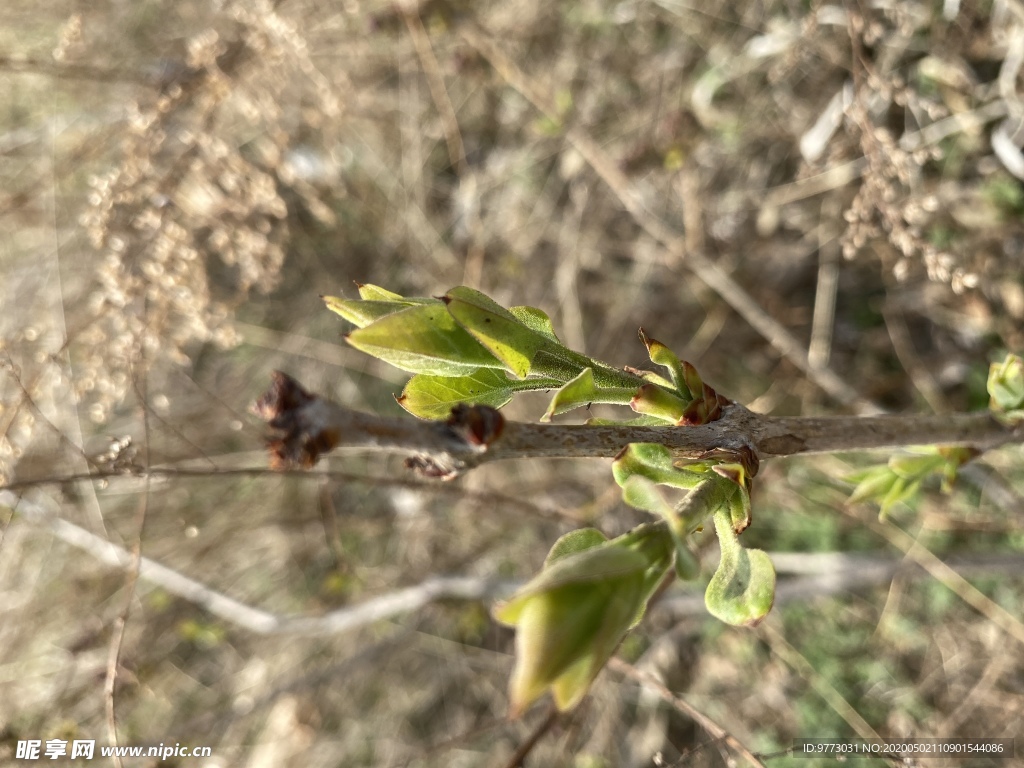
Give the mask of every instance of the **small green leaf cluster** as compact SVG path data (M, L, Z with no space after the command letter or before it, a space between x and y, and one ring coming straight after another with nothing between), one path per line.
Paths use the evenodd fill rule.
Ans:
M773 605L776 577L771 561L763 551L743 548L737 536L750 525L752 519L750 493L754 471L749 454L720 452L716 458L705 461L674 461L668 449L658 443L630 444L613 464L614 477L623 490L623 499L630 505L661 517L665 522L675 546L677 575L684 580L695 578L699 573L699 565L689 545L689 538L710 519L714 520L721 553L720 561L705 593L705 602L710 614L729 624L753 626L765 617ZM658 485L690 491L678 504L670 505Z
M959 468L976 454L971 448L961 447L930 446L919 448L913 453L897 454L884 465L874 466L847 476L846 481L856 484L848 503L872 502L880 504L880 520L885 520L895 506L901 503L908 504L918 496L925 481L932 477L940 477L942 492L950 492Z
M924 483L931 477L940 477L942 492L949 493L959 468L973 458L976 452L966 447L929 446L916 449L913 453L896 455L884 465L874 466L849 475L846 480L856 485L849 499L849 503L872 502L880 504L880 519L884 520L899 503L908 504L917 498ZM1012 425L1024 421L1024 359L1014 354L1007 354L1003 361L991 363L987 383L991 410L996 417Z
M725 401L703 385L692 366L676 361L671 381L652 373L618 369L566 348L556 336L549 317L537 308L523 306L506 309L478 291L460 285L438 298L407 298L373 285L360 285L358 300L324 297L327 307L358 327L345 338L351 346L413 374L398 400L404 409L421 418L446 419L454 405L464 403L503 407L519 392L556 389L542 420L594 403L630 405L645 424L704 423L716 417Z
M879 519L885 520L896 505L911 503L921 492L922 486L929 477L939 476L943 493L949 493L958 468L974 458L976 453L967 447L939 446L926 447L892 457L887 464L867 468L846 477L847 481L855 484L849 503L872 502L880 505ZM1012 425L1024 422L1024 359L1015 354L1008 354L1005 358L989 367L987 384L990 409L996 418Z
M987 387L991 399L990 407L998 416L1012 423L1024 422L1024 359L1014 354L1008 354L1002 362L992 363L988 376Z
M516 665L511 684L512 711L518 714L549 689L561 710L576 706L629 629L641 619L652 594L672 567L681 579L696 579L701 569L689 542L695 532L713 519L721 547L721 560L704 596L710 613L733 625L754 625L768 613L774 600L775 572L765 552L743 549L737 537L751 522L750 489L757 466L753 451L716 451L698 461L676 462L668 449L657 443L629 444L613 463L613 473L627 503L661 519L611 541L592 528L567 534L554 545L541 572L494 613L498 621L517 627ZM707 424L720 418L729 401L704 382L692 364L680 360L667 346L639 331L651 361L665 373L615 368L569 349L560 342L546 313L531 307L504 308L478 291L460 285L439 298L407 298L373 285L360 285L357 301L325 296L327 307L358 327L345 338L352 346L413 374L397 402L420 418L443 419L460 403L502 407L521 391L555 389L542 421L592 403L628 405L638 416L624 421L593 419L588 423L677 427ZM689 492L677 505L668 502L659 486Z

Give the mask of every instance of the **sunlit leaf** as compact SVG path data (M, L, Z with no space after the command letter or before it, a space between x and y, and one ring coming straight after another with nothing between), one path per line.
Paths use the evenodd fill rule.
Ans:
M645 383L637 389L629 404L632 409L638 413L655 416L663 419L670 424L677 424L682 417L689 402L652 383Z
M357 287L361 299L369 301L406 301L401 295L372 284L358 284Z
M639 426L646 427L650 426L663 427L667 426L665 420L654 416L641 415L630 419L624 419L622 420L598 417L588 419L584 424L596 426L619 426L624 427Z
M410 379L397 401L404 409L416 416L429 419L443 419L449 416L453 407L460 403L480 404L500 408L511 400L516 390L504 372L493 368L482 368L464 376L453 377L418 374Z
M352 346L406 371L441 376L459 376L471 374L481 367L502 368L502 363L460 326L455 321L442 304L425 304L410 307L386 316L349 334L346 338Z
M686 382L682 363L679 359L667 346L656 340L647 336L645 332L641 327L639 334L642 341L645 345L652 362L668 369L673 386L684 400L691 400L701 392L691 393Z
M534 330L484 294L461 285L450 290L444 298L448 311L455 320L496 358L506 365L517 376L524 379L530 372L533 358L550 340L545 334Z
M413 303L406 301L365 300L359 299L353 300L330 296L323 296L323 300L330 311L334 312L359 328L363 328L372 323L384 317L395 313L414 305ZM432 302L440 305L440 300L436 300Z
M538 308L527 306L515 306L509 308L509 312L524 325L532 330L542 334L560 345L561 343L556 334L550 317L544 312Z

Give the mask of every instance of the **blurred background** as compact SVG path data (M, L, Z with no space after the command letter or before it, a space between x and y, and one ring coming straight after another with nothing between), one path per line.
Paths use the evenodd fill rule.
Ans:
M988 362L1024 346L1024 100L1024 7L1019 0L874 2L463 2L102 0L47 3L6 0L0 9L0 513L0 762L13 763L18 740L60 738L124 744L211 746L212 758L168 758L170 766L506 766L569 766L732 765L739 757L664 695L667 688L774 766L816 764L778 754L796 738L878 734L888 737L1020 736L1024 716L1024 462L1019 445L986 454L948 496L930 486L881 526L874 508L847 505L847 475L885 456L817 456L763 464L745 543L774 553L781 583L775 611L758 630L727 628L704 614L700 585L674 587L649 613L577 711L553 722L540 704L519 722L506 719L513 633L490 620L489 601L534 573L559 534L588 524L616 536L644 519L621 503L606 462L526 461L483 467L448 485L417 479L396 457L339 451L306 475L267 472L263 426L246 410L280 368L313 390L362 410L394 414L404 375L344 346L345 323L324 309L319 294L355 296L355 282L426 296L466 283L505 303L542 307L568 345L616 365L645 365L639 326L693 363L719 391L766 414L937 412L985 408ZM435 583L440 597L393 605L395 591ZM528 397L508 407L511 418L538 419L546 402ZM702 534L706 582L718 557L713 535Z

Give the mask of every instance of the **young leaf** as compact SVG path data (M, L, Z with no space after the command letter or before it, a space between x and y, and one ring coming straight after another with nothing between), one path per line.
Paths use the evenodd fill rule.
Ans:
M693 489L705 478L703 474L676 467L669 448L656 443L632 443L612 463L614 480L622 487L632 475L638 475L646 478L652 482L686 490Z
M706 590L705 603L710 613L724 622L738 626L753 626L760 622L771 609L774 601L776 577L774 568L766 553L758 549L747 550L741 546L732 525L732 521L728 509L718 509L714 518L721 551L720 563Z
M1024 418L1024 370L1024 359L1014 354L1008 354L1001 363L993 363L990 368L987 386L991 399L993 409L1006 412L1011 416Z
M700 575L701 567L699 559L692 549L686 544L681 545L677 543L675 546L675 569L677 578L683 581L691 581L695 579Z
M561 345L561 341L557 337L550 317L540 309L528 306L514 306L509 308L509 312L524 325L532 330L542 334L557 344Z
M516 391L513 384L501 370L481 368L465 376L453 377L418 374L412 377L406 385L398 402L405 410L418 417L429 419L443 419L449 416L453 407L460 403L479 404L500 408L511 400Z
M552 547L545 560L543 568L548 568L557 561L565 557L603 544L608 541L606 536L599 529L589 528L575 530L565 534L558 539Z
M516 627L516 660L510 686L513 716L520 714L549 688L559 710L564 711L578 704L627 631L641 618L648 600L671 565L672 541L662 529L642 526L612 541L603 541L603 535L591 528L564 536L554 545L543 570L505 603L498 605L492 613L498 621Z
M648 337L642 327L639 331L640 338L646 347L651 361L668 369L674 388L684 400L691 400L701 393L691 393L686 382L682 363L679 359L667 346L656 340Z
M738 534L743 532L750 524L752 520L752 510L749 491L744 485L740 485L729 501L729 507L730 517L734 531Z
M622 427L639 426L652 426L665 427L666 423L663 419L653 416L643 415L630 419L624 419L622 420L596 417L587 420L584 424L595 426L618 426Z
M672 424L678 424L684 413L690 401L683 400L679 397L652 383L645 383L639 387L629 404L634 411L643 414L657 416Z
M525 378L530 372L534 356L542 348L550 343L550 339L543 333L534 330L484 294L464 286L460 286L450 290L443 299L451 316L496 358L502 362L519 378Z
M922 483L922 479L910 480L899 476L881 500L880 504L879 521L886 521L893 507L900 503L908 503L919 493Z
M551 417L592 403L611 403L626 404L630 402L635 390L623 388L600 388L595 386L593 368L585 368L579 375L561 387L552 399L546 412L541 418L542 423L550 421Z
M671 520L673 516L673 508L665 499L654 482L643 476L637 474L629 476L621 485L623 501L629 506L652 514L667 520Z
M361 299L369 301L405 301L404 297L398 294L378 286L371 284L357 284L357 288Z
M425 304L410 307L386 316L349 334L346 339L354 347L405 371L441 376L458 376L471 374L481 367L502 368L503 364L461 327L454 320L442 304Z
M395 313L412 306L416 303L433 303L440 304L440 300L427 300L415 302L404 300L393 301L389 300L350 300L332 296L322 296L327 308L359 328L363 328L381 318Z
M849 475L846 480L857 484L847 502L853 504L871 500L879 500L885 497L899 478L886 464L869 468L865 470Z

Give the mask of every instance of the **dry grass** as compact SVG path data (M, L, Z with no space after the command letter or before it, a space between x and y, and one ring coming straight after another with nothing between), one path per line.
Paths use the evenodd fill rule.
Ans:
M280 615L318 615L442 573L512 580L530 575L557 534L586 520L613 534L636 524L599 462L480 468L454 488L411 485L399 463L343 454L330 460L333 478L222 474L229 469L260 466L261 428L244 412L276 367L361 409L391 410L401 377L339 344L341 327L316 298L364 281L423 296L466 282L504 302L544 307L568 343L615 364L642 365L641 325L696 364L716 388L765 412L812 414L878 406L903 411L981 408L988 358L1024 347L1024 192L1012 150L1022 115L1024 10L1019 1L855 4L507 3L223 2L102 3L57 9L11 0L0 11L0 261L0 476L8 481L122 470L136 462L199 473L144 481L127 476L19 488L26 502L252 606ZM215 758L167 764L221 766L502 765L546 715L539 708L519 724L504 720L512 637L476 602L444 601L336 636L261 637L67 545L26 509L0 512L0 759L8 761L19 738L91 738L110 744L109 682L120 744L209 744ZM856 733L858 720L889 736L1023 735L1024 675L1020 646L951 591L912 568L852 594L797 597L780 605L763 634L727 629L665 601L621 651L756 752L783 749L793 737ZM622 671L607 671L583 707L541 736L526 765L598 766L721 763L730 752ZM897 523L940 556L974 555L971 584L1016 618L1022 613L1020 574L996 560L1024 549L1021 450L1008 448L988 458L990 480L898 513ZM769 462L759 481L751 543L778 552L903 551L843 504L842 474L861 458ZM544 407L534 400L511 407L516 418L536 418Z

